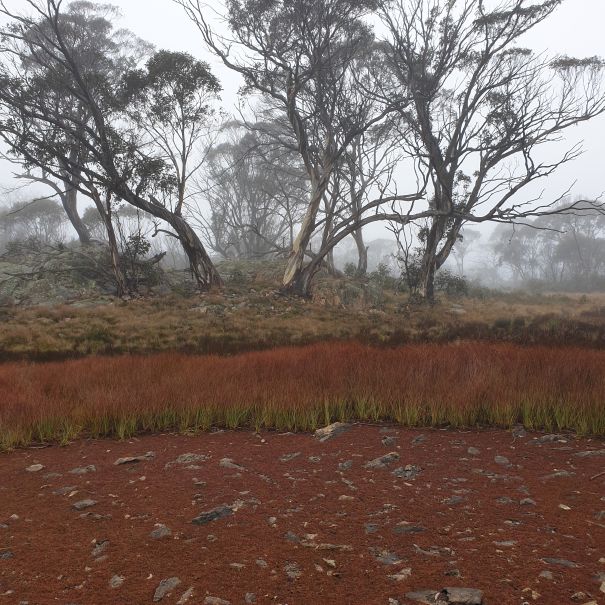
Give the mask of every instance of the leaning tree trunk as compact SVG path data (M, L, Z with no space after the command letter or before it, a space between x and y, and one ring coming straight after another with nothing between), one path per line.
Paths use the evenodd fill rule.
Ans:
M183 218L177 215L171 214L167 220L176 233L189 261L191 271L197 284L204 290L223 286L223 281L220 276L197 234Z
M294 242L284 277L282 289L287 292L303 296L309 296L311 280L314 274L305 271L305 254L316 225L316 217L329 184L330 172L326 171L314 184L309 205L297 237Z
M358 255L358 259L357 274L360 278L367 274L368 264L368 248L365 244L363 237L363 233L361 227L353 232L353 237L357 247Z
M77 208L77 190L69 185L67 181L65 183L66 189L64 194L60 196L62 204L70 222L76 231L78 235L79 240L82 244L86 244L90 243L91 239L90 233L79 215Z

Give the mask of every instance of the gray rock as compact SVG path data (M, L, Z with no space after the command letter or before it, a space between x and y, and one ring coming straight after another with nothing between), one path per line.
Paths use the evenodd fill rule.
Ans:
M76 468L70 471L69 470L70 474L77 475L84 475L89 473L96 472L97 468L93 465L89 465L84 467Z
M501 456L497 455L499 456L495 456L494 461L498 464L504 466L506 466L510 465L510 461L507 457Z
M121 576L117 575L115 575L110 579L109 584L112 589L116 589L122 586L125 580L125 578Z
M575 473L574 472L566 471L558 471L542 477L541 479L544 480L548 480L558 478L567 478L574 477Z
M246 593L245 598L245 602L250 605L256 603L257 599L256 595L253 593Z
M338 467L340 471L347 471L351 469L353 465L353 460L349 460L339 464Z
M205 525L213 521L225 518L232 515L234 511L232 507L226 506L220 506L208 511L203 512L197 517L192 520L192 523L198 525Z
M231 459L227 458L224 458L220 460L219 465L223 468L225 468L233 470L244 471L245 469L244 467L237 464Z
M479 456L481 452L478 448L474 447L469 447L467 451L468 454L472 456Z
M157 524L155 529L149 534L152 539L160 540L164 538L170 537L172 535L172 531L165 525L161 524Z
M421 434L413 439L411 443L413 444L411 445L418 445L423 443L427 440L426 436Z
M301 455L301 452L294 452L296 453L292 453L281 456L279 460L283 463L289 462L289 461L293 460Z
M523 506L534 506L536 505L536 501L531 498L525 498L520 501L520 505Z
M177 577L173 577L171 578L162 580L158 586L154 594L153 601L158 602L167 596L168 596L181 584L181 580Z
M77 486L65 486L65 487L54 490L52 493L57 496L62 496L67 495L77 490Z
M528 443L535 445L540 445L548 443L559 442L568 442L564 435L558 434L547 434L534 439Z
M384 446L387 447L391 447L396 444L397 438L393 436L384 436L381 441Z
M1 553L0 554L0 560L8 560L14 558L14 553L10 551L5 551Z
M560 566L568 568L575 568L579 567L577 563L564 559L547 557L543 557L542 561L548 564L553 565Z
M96 505L98 503L97 502L91 499L84 499L86 500L79 501L73 504L72 507L73 508L78 511L82 511L92 507Z
M321 442L324 442L334 438L350 430L351 426L350 424L337 422L323 428L315 430L314 437Z
M407 466L395 469L392 473L395 477L407 480L415 479L421 472L421 468L415 465L405 465Z
M207 456L202 454L186 453L181 455L175 460L166 464L164 468L169 468L175 465L189 465L196 464L201 462L205 462L210 458Z
M134 456L120 458L114 462L115 466L130 464L135 464L153 459L155 456L155 452L147 452L146 454Z
M91 554L92 557L97 558L101 557L103 555L110 545L109 540L100 540L96 541Z
M575 454L573 454L577 457L582 458L587 458L605 456L605 449L600 449L602 450L593 450L578 452Z
M45 468L42 464L35 464L26 468L27 473L28 472L33 473L39 472Z
M207 596L204 600L204 605L230 605L232 604L228 601L217 597L211 596Z
M527 432L524 427L523 425L517 425L512 429L512 434L513 438L517 439L519 438L523 438L527 436Z
M483 594L480 590L465 588L445 588L441 591L427 590L409 593L404 596L409 599L418 602L433 605L484 605Z
M425 527L410 524L406 523L400 523L393 529L393 533L401 535L422 533L426 531Z
M554 580L554 575L551 571L547 570L543 570L539 575L539 577L550 581Z
M301 540L298 535L292 532L293 531L288 531L284 536L285 540L289 542L297 544L301 542Z
M392 452L381 456L365 464L364 468L372 470L381 469L385 469L389 465L399 460L401 456L396 452Z
M195 591L193 587L191 587L183 594L177 603L177 605L186 605L191 599L194 595Z
M297 563L287 563L284 567L284 571L289 579L294 580L298 579L303 575L301 569Z

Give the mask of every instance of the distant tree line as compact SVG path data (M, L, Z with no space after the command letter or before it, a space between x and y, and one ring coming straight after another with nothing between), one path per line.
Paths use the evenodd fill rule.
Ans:
M580 146L571 146L554 160L545 160L541 149L562 137L573 126L604 113L603 60L536 53L522 46L523 36L555 11L562 0L504 0L491 10L480 0L227 0L222 8L228 33L214 22L199 0L174 0L198 29L203 45L243 80L241 112L236 116L226 116L220 102L221 85L207 64L185 53L157 49L117 26L119 14L115 7L86 0L7 0L1 3L0 134L21 180L45 185L56 198L83 246L102 236L110 250L117 292L124 295L131 288L124 274L128 248L142 251L143 239L124 241L120 220L128 207L148 226L139 238L178 242L200 291L223 285L210 253L230 258L285 257L284 292L307 296L320 268L334 269L334 249L347 238L354 241L358 256L356 274L364 275L368 265L364 228L373 223L389 225L401 244L400 254L410 287L421 301L434 299L436 273L452 258L464 266L465 227L487 222L519 225L517 233L529 234L530 223L540 234L529 244L550 260L532 271L578 276L567 260L556 260L568 247L586 276L602 269L583 237L603 208L598 201L531 198L531 187L580 155ZM520 275L529 269L504 247L498 260ZM572 226L571 236L554 245L547 234ZM78 200L86 200L91 210L82 213Z

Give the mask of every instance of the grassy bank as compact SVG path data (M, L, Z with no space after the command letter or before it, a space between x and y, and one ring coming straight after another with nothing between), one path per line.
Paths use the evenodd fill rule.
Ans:
M0 448L5 449L37 442L65 442L81 435L126 437L146 431L203 431L212 427L293 430L311 430L334 421L393 421L410 426L470 426L485 425L508 427L519 422L530 428L553 430L573 430L584 434L605 435L605 351L576 348L523 347L510 344L470 343L439 345L423 344L390 349L343 342L247 353L231 357L194 356L172 353L144 356L90 357L86 359L38 364L12 363L0 365Z

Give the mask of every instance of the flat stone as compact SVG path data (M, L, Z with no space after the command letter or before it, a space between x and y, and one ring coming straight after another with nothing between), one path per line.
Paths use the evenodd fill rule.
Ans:
M472 456L479 456L481 452L478 448L474 447L470 447L467 449L467 453Z
M391 452L366 463L364 466L364 468L372 470L379 469L383 469L394 462L398 461L400 459L400 455L396 452Z
M175 460L166 464L164 468L169 468L175 465L191 465L203 462L206 462L209 458L207 455L190 453L185 453L176 458Z
M35 464L26 468L27 473L28 472L33 473L39 472L45 468L42 464Z
M13 558L14 558L14 553L10 551L5 551L1 553L0 554L0 560L9 560Z
M351 426L350 424L337 422L323 428L317 429L313 436L321 442L324 442L334 438L350 430Z
M570 478L575 476L575 472L565 471L558 471L541 477L542 480L547 480L559 478Z
M231 605L230 601L225 600L217 597L211 596L207 596L204 600L204 605Z
M585 458L596 457L605 456L605 449L600 449L602 450L593 450L578 452L574 454L577 457L581 458Z
M195 591L193 587L191 587L183 594L177 603L177 605L185 605L193 598L194 594Z
M94 506L98 503L97 502L91 499L84 499L86 500L79 501L73 504L72 507L73 508L78 511L81 511Z
M245 468L244 467L237 464L231 459L227 458L224 458L220 460L219 465L223 468L224 468L241 471L245 470Z
M564 435L558 434L547 434L533 439L529 444L540 445L548 443L561 442L567 443L567 440Z
M172 531L165 525L161 524L157 524L155 529L149 534L152 539L160 540L164 538L170 537L172 535Z
M177 577L173 577L171 578L162 580L158 586L155 592L153 599L154 602L159 602L165 597L170 595L174 590L176 588L181 584L181 580Z
M429 605L483 605L483 594L480 590L465 588L446 588L440 591L426 590L409 593L405 595L408 599Z
M64 486L66 487L59 488L53 491L52 494L58 496L68 495L78 489L77 488L76 486Z
M578 566L576 563L565 559L547 557L543 557L542 561L549 564L569 568L577 568Z
M295 452L293 453L284 455L279 458L280 462L285 463L290 461L293 460L301 455L301 452Z
M198 525L205 525L213 521L225 518L232 515L234 511L232 507L226 506L220 506L208 511L203 512L197 517L192 520L192 523Z
M338 467L340 471L347 471L351 469L353 465L353 461L351 460L350 460L340 463L339 463Z
M70 474L77 475L84 475L89 473L96 472L97 469L96 469L95 465L88 465L88 466L76 468L69 471Z
M497 455L499 456L495 456L494 461L498 464L504 466L506 466L510 465L510 461L507 457L501 456Z
M146 454L127 457L120 458L114 462L115 466L130 464L135 464L153 459L155 456L155 452L147 452Z

